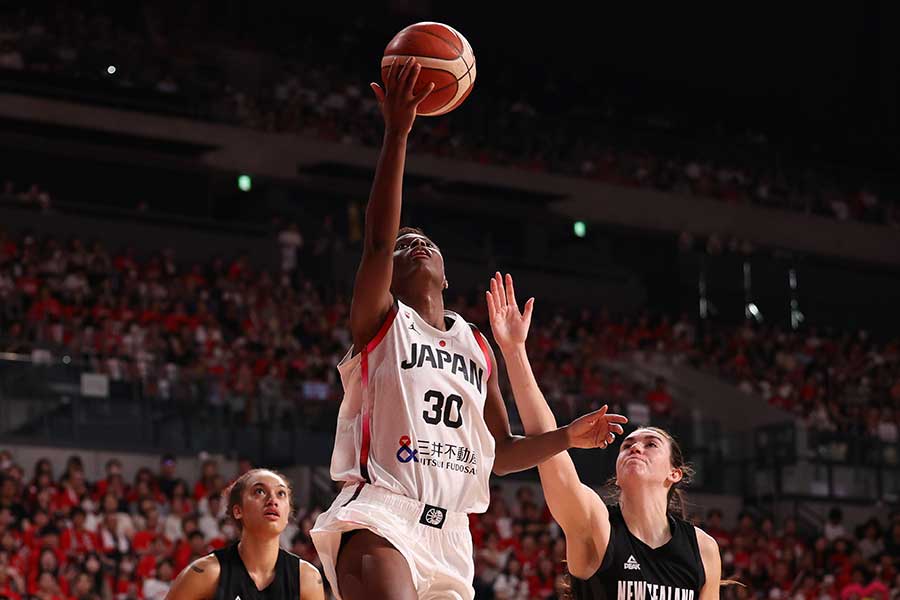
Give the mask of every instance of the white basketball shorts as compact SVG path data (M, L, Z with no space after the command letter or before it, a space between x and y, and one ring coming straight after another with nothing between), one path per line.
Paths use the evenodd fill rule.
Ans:
M318 517L311 531L311 537L323 566L324 571L338 600L342 600L337 582L336 563L343 533L360 529L367 529L389 541L406 558L419 599L425 600L474 600L473 580L474 576L473 549L467 514L450 512L440 507L431 506L372 485L359 483L345 486L328 510Z

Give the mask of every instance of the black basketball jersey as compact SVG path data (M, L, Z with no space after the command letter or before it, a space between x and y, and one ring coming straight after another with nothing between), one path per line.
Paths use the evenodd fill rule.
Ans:
M239 554L237 542L232 545L213 552L220 564L220 576L214 600L298 600L300 584L299 565L300 557L279 548L273 581L263 590L259 590L247 571Z
M609 507L609 514L611 529L609 544L600 566L594 574L585 581L572 576L572 590L575 600L699 600L700 590L705 582L705 573L694 526L683 520L669 516L669 522L672 538L664 545L655 549L649 547L629 532L618 505Z

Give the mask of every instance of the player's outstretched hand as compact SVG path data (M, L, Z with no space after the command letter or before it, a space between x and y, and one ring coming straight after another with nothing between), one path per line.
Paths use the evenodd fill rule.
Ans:
M422 67L412 56L404 60L395 58L389 68L385 80L386 89L374 82L370 84L377 99L385 122L386 132L393 132L405 135L409 133L416 116L416 110L419 104L429 95L434 88L433 81L416 96L413 91Z
M608 405L604 405L601 409L583 416L575 420L566 427L571 447L580 448L605 448L615 440L615 436L623 433L622 425L627 423L628 419L623 415L608 413Z
M516 300L512 276L507 274L504 280L498 271L490 281L490 291L485 292L489 318L495 340L502 350L509 349L525 342L530 326L534 303L534 298L530 298L525 304L524 312L520 312Z

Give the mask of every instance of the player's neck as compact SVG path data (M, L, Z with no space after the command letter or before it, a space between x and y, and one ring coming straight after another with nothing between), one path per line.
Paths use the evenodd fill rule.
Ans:
M443 295L421 287L419 290L406 293L400 297L401 301L413 308L419 315L423 319L431 326L440 331L446 331L447 327L445 321Z
M279 545L279 537L260 539L254 536L243 535L238 545L238 551L245 568L260 590L264 589L272 580L278 557Z
M667 516L667 499L664 494L650 493L644 488L632 490L630 494L623 488L620 504L622 514L629 531L633 535L652 548L657 548L663 545L672 538Z

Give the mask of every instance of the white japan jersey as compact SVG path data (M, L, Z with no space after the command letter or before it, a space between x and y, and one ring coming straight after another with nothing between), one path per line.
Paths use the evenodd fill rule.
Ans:
M458 512L485 512L489 501L489 479L495 455L495 443L483 416L487 385L491 370L487 345L483 336L455 312L444 312L454 323L447 332L439 331L427 323L410 307L396 300L382 328L365 349L355 355L352 348L338 366L344 390L344 396L340 408L330 474L335 481L358 482L364 481L418 501Z

